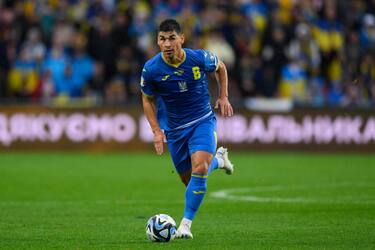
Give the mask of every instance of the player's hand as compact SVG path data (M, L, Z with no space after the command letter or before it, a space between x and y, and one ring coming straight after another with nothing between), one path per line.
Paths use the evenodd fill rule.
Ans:
M154 133L154 146L157 154L159 155L163 154L163 146L165 136L163 131L161 130L159 130Z
M221 108L220 109L220 113L225 117L229 117L233 115L233 109L227 97L219 97L217 101L216 100L215 109Z

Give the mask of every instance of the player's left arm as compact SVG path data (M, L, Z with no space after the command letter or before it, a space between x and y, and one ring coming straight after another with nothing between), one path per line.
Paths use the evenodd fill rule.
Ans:
M221 115L226 116L224 117L229 117L233 115L233 109L229 101L228 96L228 76L226 67L224 63L220 60L218 60L218 63L217 68L215 72L215 77L218 83L219 89L219 95L217 100L215 104L215 109L220 109Z

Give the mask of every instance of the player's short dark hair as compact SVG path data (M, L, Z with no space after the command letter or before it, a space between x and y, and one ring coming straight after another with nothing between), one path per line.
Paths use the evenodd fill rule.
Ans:
M165 32L172 31L176 31L176 33L181 34L182 32L182 30L180 24L174 19L167 19L163 21L159 24L158 32Z

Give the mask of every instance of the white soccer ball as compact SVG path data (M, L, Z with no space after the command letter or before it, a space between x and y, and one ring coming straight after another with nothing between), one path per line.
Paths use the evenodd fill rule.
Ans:
M148 221L146 225L146 234L149 240L157 242L167 242L173 239L174 239L176 233L177 227L176 229L176 224L173 218L168 215L164 214L158 214L153 216L148 220Z

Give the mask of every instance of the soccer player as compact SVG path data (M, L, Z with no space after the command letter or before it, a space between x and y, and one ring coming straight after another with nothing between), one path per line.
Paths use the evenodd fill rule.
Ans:
M233 110L228 98L228 80L226 66L213 53L203 50L194 50L182 47L185 37L178 22L172 19L167 19L160 24L157 36L157 43L160 48L161 52L146 62L142 71L141 84L143 108L154 135L154 146L157 154L161 155L164 151L163 144L166 138L171 157L181 180L186 185L184 216L176 233L176 238L193 238L191 231L192 221L205 195L207 187L207 176L214 170L218 168L224 169L228 175L233 173L233 166L228 157L227 148L220 147L215 154L216 148L216 118L211 106L206 72L215 72L215 76L219 86L219 95L215 107L220 109L221 115L228 117L233 115Z

